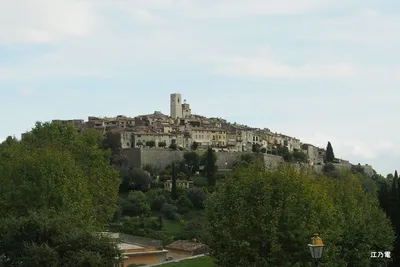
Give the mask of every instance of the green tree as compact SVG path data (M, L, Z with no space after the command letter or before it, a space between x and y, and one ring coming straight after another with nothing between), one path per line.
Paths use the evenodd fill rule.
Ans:
M293 151L292 156L292 157L296 162L307 163L307 154L301 151Z
M0 249L2 256L0 259L0 265L6 267L22 266L39 267L45 266L64 267L74 266L83 267L114 266L119 263L120 253L116 241L104 236L94 233L95 230L85 221L81 221L72 214L61 211L49 210L47 211L31 211L25 216L2 216L0 219Z
M115 164L115 165L120 167L125 163L127 162L127 157L122 153L121 148L122 150L121 138L121 134L119 133L107 132L104 137L103 141L101 143L101 148L108 150L108 149L111 151L110 164Z
M191 146L191 148L193 151L197 150L197 149L199 145L196 141L194 141Z
M143 142L139 140L139 141L136 142L136 145L139 146L139 147L144 145L144 143Z
M163 148L161 147L166 147L166 143L164 142L159 142L158 145L158 147Z
M328 142L326 150L326 161L327 163L331 163L334 162L335 157L332 146L330 142Z
M232 177L228 177L218 190L210 196L206 202L206 214L209 234L207 243L210 247L216 264L221 267L252 266L309 266L310 258L306 243L314 232L319 232L327 245L320 263L328 267L340 266L371 266L370 251L390 251L394 236L389 222L377 204L376 198L362 189L356 177L348 173L339 179L329 179L325 177L317 177L310 170L303 168L298 171L292 167L282 166L275 170L269 171L264 170L261 165L252 165L248 168L238 168Z
M267 148L266 147L262 147L261 149L260 147L260 152L262 153L266 153L267 152Z
M132 217L144 215L146 216L149 215L151 210L148 198L147 197L143 192L139 191L134 191L130 192L127 198L122 200L121 203L122 216L130 216Z
M207 195L202 188L194 187L196 188L190 188L187 192L187 196L194 208L199 209L203 209L204 207L204 203L207 197Z
M171 150L177 150L178 148L177 144L175 143L171 143L169 147Z
M216 166L217 156L215 152L213 151L211 147L209 147L203 156L201 160L202 164L204 167L205 176L206 176L208 183L209 186L215 186L216 180L216 174L218 170L218 167Z
M156 144L154 140L150 140L152 141L146 141L145 145L148 147L152 148L156 146Z
M175 164L174 162L172 165L172 180L171 197L174 201L175 200L178 198L177 189L177 176Z
M284 161L289 162L292 160L292 155L289 151L289 149L285 146L279 146L277 149L277 155L281 156L282 158L283 156Z
M193 185L199 187L206 187L208 185L207 178L200 176L198 176L193 178Z
M200 157L196 152L192 151L193 152L185 152L183 156L184 162L184 163L187 167L190 175L198 171L199 169L200 161Z
M250 164L254 164L260 161L258 159L253 153L247 153L241 155L234 161L233 166L235 168L245 168L249 166Z
M109 164L110 152L100 148L103 138L100 133L88 130L78 134L72 126L47 123L37 123L30 133L25 134L22 140L8 149L9 157L2 157L0 161L0 183L5 186L0 186L0 213L5 214L24 215L29 209L52 208L60 210L70 208L81 214L93 218L100 223L105 223L113 217L116 205L120 180L116 171L111 168Z
M180 196L176 202L176 205L178 209L178 213L181 214L185 214L189 212L193 209L193 205L192 203L187 196L183 195L181 196Z
M164 203L162 207L161 212L165 218L170 220L174 220L177 218L177 214L178 208L174 205L170 205L172 204Z
M252 145L252 152L256 153L260 152L260 147L262 147L258 144L254 143Z

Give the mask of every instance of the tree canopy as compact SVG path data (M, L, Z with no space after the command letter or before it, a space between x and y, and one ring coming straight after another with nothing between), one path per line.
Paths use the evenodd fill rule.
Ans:
M103 137L100 133L88 130L78 134L72 126L49 123L37 123L35 127L19 141L12 139L8 140L0 146L0 210L2 216L0 220L0 249L2 256L0 266L9 266L113 266L119 253L118 249L111 239L97 237L94 232L103 230L106 224L114 215L120 180L118 173L110 167L110 150L101 149Z
M326 161L327 163L331 163L334 162L335 157L332 146L330 142L328 142L326 150Z
M324 266L371 266L370 251L391 251L394 235L391 225L384 213L380 210L376 197L364 191L355 176L350 173L343 174L340 179L332 179L322 176L318 176L304 168L299 171L287 166L282 166L272 171L265 171L260 164L253 165L246 168L237 168L233 176L227 178L214 194L210 196L206 202L206 213L208 221L209 237L208 244L212 250L212 255L219 267L252 266L306 266L310 261L310 255L306 245L313 233L319 233L327 245L321 260Z

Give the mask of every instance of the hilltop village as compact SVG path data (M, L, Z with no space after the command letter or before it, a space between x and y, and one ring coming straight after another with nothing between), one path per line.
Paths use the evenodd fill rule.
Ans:
M267 128L261 129L229 122L222 118L208 118L200 115L192 114L190 104L185 101L180 93L172 93L170 97L170 114L166 115L159 111L149 114L132 117L121 115L114 117L97 117L89 116L86 122L82 119L68 120L53 120L52 122L64 124L73 124L78 131L85 129L94 129L100 131L104 134L109 133L119 134L121 149L138 148L142 149L157 148L175 148L172 150L191 150L194 145L200 149L210 147L217 152L260 152L268 155L277 155L278 148L285 147L290 153L301 152L305 154L307 158L306 162L311 165L323 165L326 150L310 144L303 143L297 138L271 131ZM336 159L336 164L352 166L347 160ZM136 161L143 166L143 162Z

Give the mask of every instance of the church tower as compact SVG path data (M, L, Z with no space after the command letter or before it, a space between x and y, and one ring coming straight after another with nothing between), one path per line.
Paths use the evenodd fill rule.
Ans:
M170 95L170 116L174 119L178 118L182 118L182 98L181 94L175 93L174 93Z

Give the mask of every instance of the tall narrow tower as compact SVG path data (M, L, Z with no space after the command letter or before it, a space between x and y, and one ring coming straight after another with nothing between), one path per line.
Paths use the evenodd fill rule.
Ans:
M178 118L182 118L182 99L181 94L175 93L174 93L170 95L170 116L174 119Z

